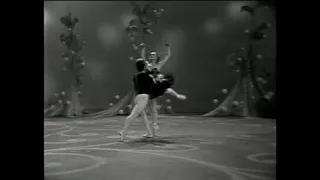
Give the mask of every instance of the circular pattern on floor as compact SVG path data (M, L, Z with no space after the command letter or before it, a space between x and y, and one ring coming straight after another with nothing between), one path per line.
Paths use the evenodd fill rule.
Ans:
M248 156L248 159L252 161L264 164L276 164L276 155L273 153L255 153L257 154L252 154Z

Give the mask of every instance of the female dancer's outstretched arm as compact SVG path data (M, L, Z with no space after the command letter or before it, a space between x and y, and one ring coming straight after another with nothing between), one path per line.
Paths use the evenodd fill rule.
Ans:
M156 67L159 71L163 65L168 61L171 56L171 48L169 44L167 42L165 45L167 48L167 54L164 58L164 59L159 62L155 65L155 69Z
M141 43L140 46L142 46L141 54L141 58L146 61L147 61L146 56L146 47L144 43Z

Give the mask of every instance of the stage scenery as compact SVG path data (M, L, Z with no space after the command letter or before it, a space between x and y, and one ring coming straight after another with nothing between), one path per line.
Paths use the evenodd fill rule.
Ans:
M257 1L91 1L44 1L44 176L46 180L276 180L276 173L276 7L273 3Z

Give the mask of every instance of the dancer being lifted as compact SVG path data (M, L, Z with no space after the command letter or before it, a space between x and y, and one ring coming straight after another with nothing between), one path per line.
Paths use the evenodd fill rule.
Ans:
M171 88L174 82L174 77L170 74L164 74L160 73L160 70L164 64L168 61L171 56L171 48L169 44L165 43L166 48L167 46L167 54L162 61L160 57L155 51L151 52L147 60L146 57L146 48L144 44L143 43L139 46L142 46L141 56L143 59L148 61L152 66L152 68L151 73L158 82L162 82L156 84L156 88L153 91L152 98L150 98L150 106L153 125L152 131L155 136L155 132L158 128L157 121L158 117L157 106L157 100L156 102L157 97L161 96L165 93L169 94L181 100L185 100L186 96L185 95L181 95L179 94Z

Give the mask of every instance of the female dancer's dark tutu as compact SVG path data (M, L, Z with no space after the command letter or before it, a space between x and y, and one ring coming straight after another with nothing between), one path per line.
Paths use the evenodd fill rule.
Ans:
M173 75L169 73L160 73L155 67L151 72L152 75L155 79L157 83L153 89L153 91L152 95L150 99L153 99L163 95L166 91L167 89L172 87L174 83L175 80Z

